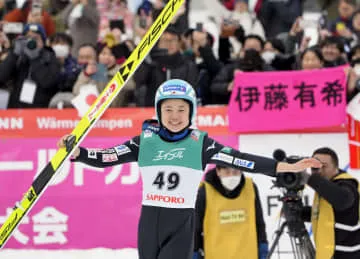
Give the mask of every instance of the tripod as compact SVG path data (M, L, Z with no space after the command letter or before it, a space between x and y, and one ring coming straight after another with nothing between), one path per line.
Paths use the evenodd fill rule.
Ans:
M294 257L296 259L315 259L315 249L305 227L305 225L301 218L302 204L301 198L300 198L289 193L284 197L280 199L283 201L283 206L282 210L284 214L286 221L281 224L280 228L276 232L275 240L271 246L268 254L267 259L270 259L275 249L278 244L280 238L284 231L285 227L287 227L293 251Z

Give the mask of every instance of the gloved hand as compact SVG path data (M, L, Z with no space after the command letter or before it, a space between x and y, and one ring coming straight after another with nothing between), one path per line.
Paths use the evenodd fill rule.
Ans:
M266 243L260 243L259 246L259 259L266 259L268 252L268 244Z
M193 259L201 259L201 256L199 252L194 252L193 257Z
M70 152L73 148L75 144L76 140L76 136L74 135L69 135L64 141L64 142L66 149L67 152Z

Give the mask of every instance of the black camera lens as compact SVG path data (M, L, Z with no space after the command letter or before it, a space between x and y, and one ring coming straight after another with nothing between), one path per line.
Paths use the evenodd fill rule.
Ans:
M301 183L302 178L301 174L297 173L292 173L289 172L285 173L281 173L277 175L277 186L286 188L287 189L299 190L303 188L303 186Z
M36 40L35 40L31 38L29 39L28 40L26 45L28 49L33 50L37 48L37 44Z
M296 182L296 175L294 174L289 173L285 173L283 179L284 183L288 184L292 184L295 180Z

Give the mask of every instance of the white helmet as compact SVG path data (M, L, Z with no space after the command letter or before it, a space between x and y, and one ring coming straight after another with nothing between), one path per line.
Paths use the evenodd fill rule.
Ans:
M192 86L187 82L183 80L177 79L172 79L166 81L160 85L156 92L155 99L155 106L157 119L161 124L160 118L161 120L160 111L160 105L163 100L170 99L182 99L188 101L190 105L190 123L192 123L196 115L197 109L197 102L196 93Z

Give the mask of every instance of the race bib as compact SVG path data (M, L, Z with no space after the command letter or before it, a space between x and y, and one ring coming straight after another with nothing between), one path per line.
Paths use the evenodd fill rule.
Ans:
M148 166L140 168L142 174L143 184L143 205L152 206L174 208L194 208L198 189L204 171L178 166Z

